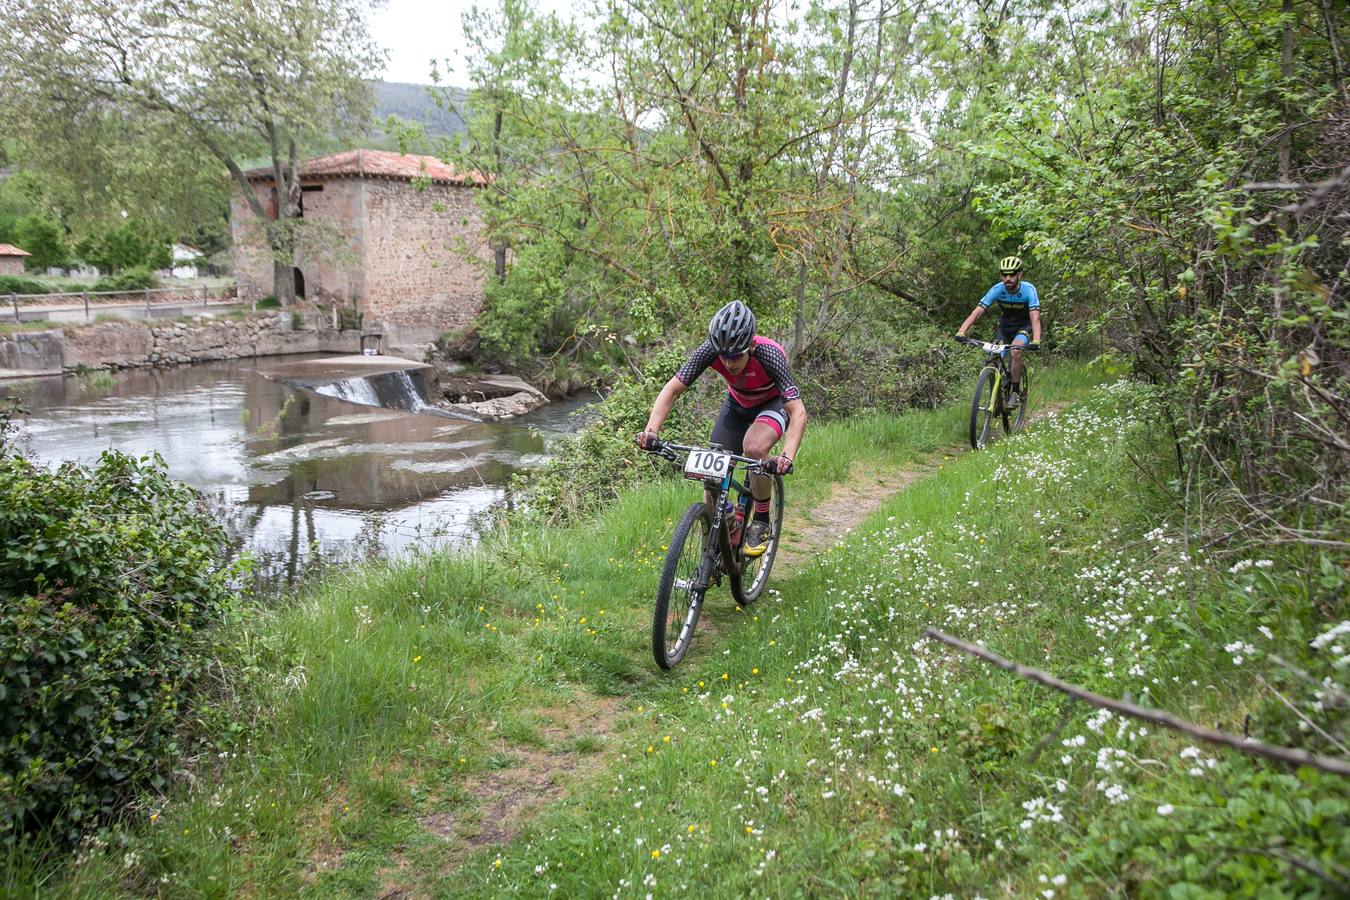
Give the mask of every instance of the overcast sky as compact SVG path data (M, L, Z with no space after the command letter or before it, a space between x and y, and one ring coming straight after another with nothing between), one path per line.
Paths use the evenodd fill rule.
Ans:
M461 13L474 5L468 0L389 0L384 7L371 13L371 32L377 43L389 51L388 63L380 78L390 82L430 83L430 60L449 61L449 65L440 64L441 83L462 88L467 83L463 58L465 43L461 27ZM535 0L535 7L542 11L553 11L565 16L570 4L565 0ZM480 0L478 5L483 8L494 6L496 0Z

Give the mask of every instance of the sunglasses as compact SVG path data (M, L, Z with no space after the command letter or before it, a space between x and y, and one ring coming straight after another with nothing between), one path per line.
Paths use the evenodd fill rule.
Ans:
M1001 272L999 276L1005 278L1012 277L1016 277L1020 276L1021 272Z
M747 355L749 351L745 350L738 353L728 355L720 353L718 354L721 359L726 362L733 362L738 360Z

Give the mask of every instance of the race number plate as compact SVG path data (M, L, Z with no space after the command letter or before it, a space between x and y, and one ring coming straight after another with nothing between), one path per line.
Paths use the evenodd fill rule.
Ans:
M714 451L701 449L691 451L686 461L684 472L686 479L715 479L720 480L725 478L731 467L731 456Z

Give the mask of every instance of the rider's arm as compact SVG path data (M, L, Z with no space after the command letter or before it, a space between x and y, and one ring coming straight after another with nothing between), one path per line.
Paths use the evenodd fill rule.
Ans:
M687 385L677 377L672 377L661 390L650 413L645 430L654 434L658 433L673 407L675 400L687 389Z
M808 417L806 407L800 399L793 399L785 403L784 408L790 418L789 425L785 437L782 455L795 459L802 440Z
M1035 343L1039 343L1041 339L1041 326L1039 308L1033 308L1029 311L1032 330L1032 335L1031 340Z
M960 327L957 333L964 336L968 331L985 312L986 307L982 305L977 305Z

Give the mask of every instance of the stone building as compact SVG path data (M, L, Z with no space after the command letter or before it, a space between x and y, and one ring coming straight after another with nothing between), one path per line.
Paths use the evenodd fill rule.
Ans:
M24 271L24 259L32 255L13 245L0 243L0 275L22 275Z
M489 182L480 172L460 172L434 157L360 149L310 159L300 166L301 204L307 238L293 273L297 295L328 305L354 306L364 315L364 326L396 333L403 339L425 339L468 323L481 307L485 280L493 260L474 193ZM232 200L233 257L241 298L256 299L273 292L273 266L261 225L238 190ZM260 168L245 173L265 208L275 216L272 169Z

